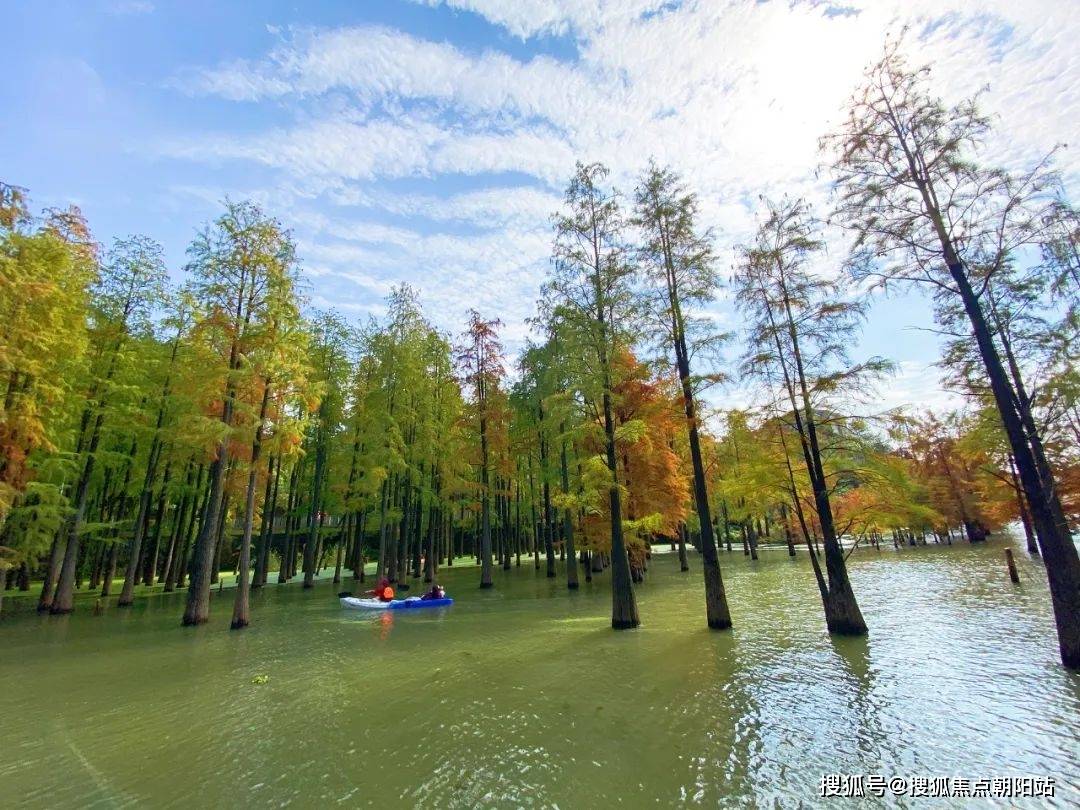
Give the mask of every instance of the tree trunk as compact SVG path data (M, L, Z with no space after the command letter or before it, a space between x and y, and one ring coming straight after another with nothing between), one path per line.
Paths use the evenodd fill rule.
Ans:
M280 479L280 457L271 456L268 460L268 467L265 486L258 544L255 554L255 566L252 584L252 588L260 588L266 583L269 558L269 549Z
M1027 551L1034 556L1039 556L1039 550L1025 496L1016 471L1015 459L1010 453L1009 460L1011 478L1017 502L1018 510L1024 531Z
M805 463L811 483L815 506L822 532L828 587L822 594L827 626L830 632L842 635L866 635L867 629L849 580L842 548L836 538L828 492L828 486L823 467L813 412L796 328L786 287L782 282L787 329L791 342L795 365L795 379L786 382ZM795 389L797 384L801 397L801 412Z
M43 580L42 588L37 607L38 612L46 612L51 608L58 574L61 556L60 531L52 542L48 563Z
M1014 406L1013 393L980 306L961 263L947 255L948 268L957 285L974 333L1003 425L1007 434L1035 527L1041 539L1041 549L1047 571L1058 634L1060 654L1065 667L1080 669L1080 558L1068 527L1055 519L1061 513L1060 504L1055 508L1056 496L1053 479L1044 481Z
M211 464L209 476L209 492L206 499L205 509L194 545L194 554L186 606L182 621L183 626L192 626L204 623L209 619L209 598L212 570L214 563L216 537L222 500L225 469L228 459L227 442L223 441L218 444L216 457Z
M696 407L690 383L690 375L686 349L683 345L680 354L680 373L691 455L695 501L701 532L699 547L702 555L706 598L706 613L708 627L715 629L726 629L732 627L732 623L721 573L711 517L696 415ZM681 561L685 564L685 545L680 549ZM679 337L680 343L683 339L680 331Z
M80 534L85 516L90 482L96 459L96 452L100 439L103 415L100 404L92 436L73 500L74 506L74 516L68 520L67 541L56 589L49 610L52 615L70 613L74 607L74 591L77 566L81 544Z
M621 494L618 485L615 431L610 392L610 379L605 379L603 403L607 464L611 478L609 485L609 505L611 518L612 576L612 627L616 629L634 628L640 625L640 621L631 579L631 573L623 534Z
M111 594L111 589L117 567L119 550L119 542L114 542L110 544L108 556L108 561L103 576L101 594L102 597L107 597Z
M154 528L151 547L144 560L143 567L143 584L147 587L152 586L159 560L161 539L165 515L168 507L167 492L170 476L170 465L166 464L154 519Z
M574 590L579 589L578 563L575 551L574 536L572 516L569 507L564 507L563 514L564 551L566 560L567 582L568 589ZM561 443L561 481L564 494L569 496L569 481L567 459L567 445L565 438ZM565 434L565 424L560 428Z
M263 434L271 391L271 383L268 378L264 383L264 389L252 447L249 473L245 496L245 506L236 585L236 591L231 629L238 629L248 626L250 619L250 562L258 468L261 455ZM270 478L268 469L267 474L268 483Z
M142 550L142 542L147 522L157 465L161 450L161 440L155 435L151 448L139 501L139 506L134 526L134 533L130 546L130 555L126 569L122 591L117 603L118 608L132 605L134 600L134 589L138 576L138 567ZM160 429L164 415L162 406L158 414L158 429Z
M309 531L309 535L304 551L304 575L303 588L308 589L314 587L315 566L317 562L316 554L318 550L320 518L323 506L322 502L323 494L323 480L325 472L327 450L321 422L316 431L316 446Z
M687 529L685 524L680 524L678 528L677 539L677 549L681 572L685 572L689 571L689 566L686 541Z
M793 535L790 524L788 520L788 515L786 505L781 504L781 516L784 526L785 539L787 544L789 556L796 557L796 552Z

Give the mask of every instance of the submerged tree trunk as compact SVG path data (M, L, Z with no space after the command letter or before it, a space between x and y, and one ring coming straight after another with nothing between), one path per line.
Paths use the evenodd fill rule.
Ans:
M572 517L569 507L564 507L563 514L564 549L565 553L567 576L567 588L573 590L579 588L578 565L575 549ZM567 448L565 438L561 444L561 473L563 493L569 496L569 481L567 461ZM562 429L565 433L565 424Z
M1069 668L1080 669L1080 558L1068 527L1059 516L1063 514L1055 491L1052 477L1044 481L1014 405L1012 390L980 306L962 265L948 248L946 258L948 268L957 286L976 339L1003 425L1007 434L1036 530L1041 540L1041 549L1046 565L1059 641L1059 650L1063 663Z
M231 624L231 629L238 629L248 626L250 619L250 561L254 516L256 487L259 463L261 455L264 426L271 392L271 384L268 378L264 383L264 389L252 447L248 480L246 489L242 536L237 574L236 593ZM266 476L269 482L269 469Z
M867 629L848 577L843 551L836 537L830 501L828 484L824 471L814 415L796 327L786 286L782 280L783 304L788 337L791 342L794 365L793 375L784 367L785 382L804 460L810 480L819 523L821 527L828 586L822 593L823 603L827 626L830 632L842 635L866 635ZM775 332L775 338L779 343L779 333Z
M268 460L268 464L258 544L255 554L255 565L252 584L252 588L259 588L266 584L271 539L280 479L280 457L271 456Z
M194 546L194 554L186 608L181 622L185 626L192 626L206 622L209 617L209 595L215 555L215 538L217 531L222 500L225 470L227 463L227 443L223 440L218 444L216 457L211 465L209 476L210 486L204 512Z
M315 569L320 535L319 528L321 524L321 519L323 504L323 480L325 476L327 450L323 433L322 421L316 430L316 438L315 466L313 476L312 497L309 521L309 535L305 546L303 562L304 566L304 575L303 588L308 589L314 586Z
M168 497L168 490L171 478L171 459L166 465L163 476L154 517L154 527L151 545L144 557L143 564L143 584L147 587L152 586L159 561L161 537L164 526L165 515L169 506Z
M788 549L789 557L796 557L796 552L793 535L789 521L786 505L781 504L781 518L783 522L785 538Z
M686 543L687 527L681 523L678 529L677 546L678 556L680 564L680 571L685 572L689 571L689 566Z
M95 465L97 448L100 440L103 415L100 404L94 428L73 500L74 514L67 522L67 540L59 577L49 610L52 615L70 613L74 607L74 595L76 571L81 545L81 533L85 517L90 483Z
M134 532L130 547L130 555L126 569L122 591L117 603L118 607L132 606L134 599L134 589L138 575L138 569L142 547L142 542L148 515L157 465L162 446L159 438L156 435L152 443L144 481L139 500L139 507L134 525ZM159 409L157 426L160 430L164 416L163 406Z
M607 464L611 479L609 486L609 504L611 520L612 592L612 627L616 629L636 628L640 623L631 577L629 562L623 534L621 493L618 484L614 421L611 401L609 380L605 380L603 396L604 427L605 431Z
M112 585L118 563L119 545L118 541L110 544L108 556L108 562L103 575L101 596L106 597L110 595Z
M61 545L58 534L54 538L52 543L48 562L43 580L42 588L37 607L38 612L46 612L51 608L61 556Z
M1010 453L1009 460L1011 479L1017 501L1018 510L1024 531L1027 551L1034 556L1039 556L1039 550L1025 496L1016 471L1015 459Z
M700 526L700 536L698 547L702 555L705 590L707 625L714 629L726 629L732 627L732 623L721 572L708 499L707 488L699 435L695 401L691 385L689 361L677 291L674 287L674 270L669 270L677 363L680 377L684 409L688 431L693 475L693 485L695 504ZM680 560L685 567L685 545L680 544Z
M543 477L542 486L543 508L542 517L544 523L543 534L545 547L546 569L546 577L553 578L557 577L553 538L553 529L554 517L552 511L550 495L550 484L547 473L548 469L548 452L547 441L543 434L544 411L542 403L539 408L540 438L539 445L541 473Z

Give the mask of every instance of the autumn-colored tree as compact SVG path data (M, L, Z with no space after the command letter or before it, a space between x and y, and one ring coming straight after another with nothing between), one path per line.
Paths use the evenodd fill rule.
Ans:
M0 589L5 586L9 569L35 561L59 529L66 504L57 482L34 484L36 456L41 464L60 448L62 434L71 426L71 416L77 400L76 382L84 375L88 290L97 270L91 257L46 225L32 230L24 190L0 182L0 380L4 390L0 405L0 574ZM6 525L12 510L24 509L11 525Z
M690 484L679 457L672 448L673 440L680 428L678 389L669 381L652 379L647 367L623 349L614 357L613 366L619 381L614 388L617 457L625 507L624 527L629 557L635 579L640 579L644 570L646 553L653 538L675 539L687 518L691 499ZM593 453L586 466L584 501L585 506L584 532L589 548L606 553L610 551L610 512L605 490L606 474L602 453L603 435L598 426L584 446Z
M690 310L711 301L718 286L710 235L699 231L697 197L686 191L676 173L651 164L636 190L636 221L644 233L645 243L641 251L643 272L652 282L651 309L664 335L665 351L673 353L681 391L688 435L705 582L707 625L715 630L731 627L731 619L719 565L699 434L699 420L695 389L703 378L691 376L691 358L724 338L709 319L695 317Z
M292 283L295 259L293 242L285 230L253 203L227 202L225 212L201 232L190 247L188 270L200 315L194 334L216 350L219 367L213 370L224 380L219 418L219 435L210 467L208 496L195 546L188 598L182 624L199 625L209 618L209 591L219 530L223 525L223 500L239 394L252 371L244 358L272 322L274 303L289 297L279 291Z
M565 213L556 216L553 267L545 293L560 311L570 349L581 361L573 382L583 400L595 407L604 427L611 537L611 557L613 602L612 627L617 629L637 627L639 622L624 538L622 492L619 483L613 389L618 381L612 365L618 349L633 344L633 329L637 304L633 283L634 270L623 235L624 225L617 194L604 188L609 171L600 164L578 165L565 194Z
M809 264L821 245L818 226L802 201L769 206L769 218L763 223L753 244L745 249L735 279L739 303L751 319L749 344L744 364L745 370L762 380L773 399L775 412L792 426L813 493L813 505L821 529L827 576L822 576L815 553L810 554L830 631L842 634L864 634L867 629L851 587L830 504L831 485L825 463L822 425L824 412L836 408L838 394L851 396L889 366L878 357L856 364L849 363L846 350L863 316L863 304L848 297L839 280L815 273Z

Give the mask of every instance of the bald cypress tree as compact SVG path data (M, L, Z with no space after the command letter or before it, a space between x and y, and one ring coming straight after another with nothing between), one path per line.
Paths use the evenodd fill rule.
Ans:
M868 632L847 573L843 549L837 535L830 496L833 487L826 469L822 414L835 410L838 395L850 395L890 366L878 357L856 365L848 362L846 347L850 345L864 314L863 304L850 298L839 279L816 272L810 263L823 245L818 234L819 226L802 201L769 205L769 214L752 244L744 248L734 279L738 302L749 318L749 336L743 370L761 379L797 440L811 487L813 502L821 529L826 573L820 572L814 552L810 552L830 632L857 636Z
M72 612L76 574L91 485L97 461L99 448L119 377L126 367L137 361L131 351L133 338L149 331L151 314L163 297L166 276L161 246L146 237L134 236L115 242L101 266L101 273L93 292L92 332L99 345L99 359L81 424L80 453L80 471L74 485L72 504L74 513L65 530L66 543L58 581L50 609L53 614Z
M253 202L227 203L225 212L199 234L189 249L188 269L200 315L195 327L196 336L214 350L219 366L213 369L223 381L217 440L208 478L208 494L195 544L190 583L182 624L191 626L206 622L209 617L209 597L218 527L221 523L225 477L230 461L230 445L243 377L252 373L244 360L268 322L281 285L290 283L295 261L295 249L289 234Z
M1019 250L1054 243L1056 236L1070 229L1058 227L1062 211L1056 180L1044 162L1021 174L979 165L974 151L990 131L990 122L972 98L949 107L931 92L929 68L911 69L891 42L882 59L868 69L865 82L852 99L844 124L822 143L831 153L837 194L836 218L855 235L851 268L856 278L883 286L905 283L925 285L940 302L952 298L962 309L981 359L990 392L999 412L1043 552L1051 592L1062 660L1070 668L1080 668L1080 559L1063 510L1054 475L1041 452L1042 438L1006 365L992 316L989 292Z
M622 492L619 481L615 417L616 353L620 348L632 345L639 303L633 287L635 271L625 237L625 223L617 193L606 186L609 171L600 164L578 165L565 193L565 211L554 218L553 268L545 289L563 321L569 351L581 358L574 384L584 401L589 402L602 429L605 461L610 478L608 485L611 527L612 625L615 629L632 628L640 624L624 537Z
M672 170L653 165L648 168L636 191L636 222L643 231L644 241L641 251L643 273L651 283L650 311L663 339L665 353L673 353L681 391L688 435L693 477L693 489L704 570L707 625L715 629L726 629L732 624L718 558L699 434L699 415L695 387L708 377L693 377L691 370L691 353L707 350L726 337L710 327L710 321L695 317L688 310L712 301L718 286L710 235L699 231L697 220L697 198L683 187L680 179Z
M497 320L485 320L474 310L469 313L469 326L462 336L457 357L464 381L470 392L480 450L478 462L481 509L480 526L481 588L492 588L491 480L492 466L491 454L492 398L504 375L503 354L496 330L502 324Z

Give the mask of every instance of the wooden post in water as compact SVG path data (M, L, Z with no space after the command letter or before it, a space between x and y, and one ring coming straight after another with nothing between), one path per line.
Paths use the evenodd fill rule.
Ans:
M1014 558L1011 548L1005 548L1005 555L1010 578L1013 583L1019 583L1020 580Z

